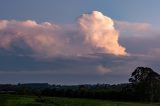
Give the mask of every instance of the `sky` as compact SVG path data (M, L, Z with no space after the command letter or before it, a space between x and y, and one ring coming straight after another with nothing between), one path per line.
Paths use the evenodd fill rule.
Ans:
M160 15L158 13L160 0L133 0L135 1L123 0L102 1L94 0L90 1L74 0L30 0L26 1L18 0L10 1L12 0L1 0L0 3L0 83L26 83L37 82L42 83L46 82L52 84L88 84L107 83L111 84L128 82L129 77L136 67L141 66L146 67L150 67L155 71L160 73L160 67L158 63L160 62L160 41L159 43L160 35L160 21L159 23Z

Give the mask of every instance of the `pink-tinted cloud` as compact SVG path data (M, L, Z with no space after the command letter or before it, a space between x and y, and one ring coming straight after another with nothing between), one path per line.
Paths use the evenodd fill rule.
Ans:
M124 47L121 46L118 42L118 37L119 37L118 33L115 29L114 27L114 23L112 19L108 17L103 15L102 13L97 11L93 11L92 13L88 14L83 14L79 19L79 24L84 36L85 36L85 41L93 46L93 47L100 48L106 53L117 55L125 55L127 54Z
M142 32L146 32L150 30L151 26L150 24L146 23L137 23L133 22L121 21L115 21L116 28L117 26L119 30L130 30L128 31L132 30Z
M64 56L69 55L80 56L86 54L99 53L103 52L108 54L119 55L125 55L127 54L124 47L121 46L118 42L118 33L114 28L114 24L111 18L105 16L101 13L95 11L90 14L83 14L78 20L78 26L74 25L76 26L76 28L66 27L47 22L41 23L37 23L36 21L30 20L22 21L10 20L12 21L6 20L0 20L0 48L10 49L10 48L18 42L24 43L30 49L36 54L46 57L51 57L59 55L63 55ZM21 46L18 43L17 47Z
M59 50L62 50L66 42L59 36L61 34L59 34L61 29L57 26L56 25L45 22L46 23L39 24L34 21L30 20L24 21L18 21L12 20L14 21L1 20L3 21L0 21L2 23L2 27L0 31L0 47L7 48L8 48L13 44L19 41L21 41L24 43L36 53L47 55L53 55L59 52ZM0 25L1 27L1 23Z

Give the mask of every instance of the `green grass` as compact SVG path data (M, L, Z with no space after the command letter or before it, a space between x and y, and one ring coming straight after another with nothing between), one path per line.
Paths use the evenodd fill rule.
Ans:
M123 102L117 102L109 101L99 100L83 99L76 99L68 98L52 97L43 97L39 98L34 96L26 96L10 95L0 95L0 106L160 106L160 104L149 104L139 103Z

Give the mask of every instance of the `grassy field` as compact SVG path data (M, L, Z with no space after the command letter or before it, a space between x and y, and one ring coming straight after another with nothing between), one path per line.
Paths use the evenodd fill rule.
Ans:
M7 95L0 95L0 106L160 106L160 104L149 104L137 103L121 102L106 101L100 100L81 99L62 98L56 97L39 97L29 96Z

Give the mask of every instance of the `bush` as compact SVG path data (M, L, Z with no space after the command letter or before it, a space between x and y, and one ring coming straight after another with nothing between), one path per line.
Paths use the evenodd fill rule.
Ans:
M22 106L42 106L44 105L32 103L29 103Z
M0 95L0 106L5 106L5 104L6 104L8 100L7 96L3 95Z
M53 103L53 100L48 98L42 97L37 97L39 98L35 99L36 102L45 103Z

